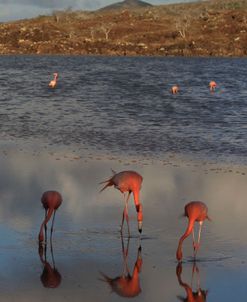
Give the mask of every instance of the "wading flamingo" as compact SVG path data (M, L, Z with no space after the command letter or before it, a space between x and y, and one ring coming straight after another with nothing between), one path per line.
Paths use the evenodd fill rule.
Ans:
M175 85L171 87L171 93L173 94L177 94L179 90L179 89L178 85Z
M43 229L45 226L45 236L46 234L47 228L47 224L53 213L53 217L51 229L51 238L52 236L53 228L55 217L56 210L58 209L62 202L62 197L60 193L56 191L45 191L42 196L41 201L45 210L45 218L42 224L41 225L39 235L39 240L40 244L43 240L44 241Z
M193 291L192 286L193 285L190 286L186 283L182 281L182 276L181 278L182 270L182 265L180 262L177 266L176 271L177 278L180 286L184 288L186 292L187 296L186 298L178 297L181 300L179 301L188 302L206 302L208 291L206 290L202 290L200 286L200 281L199 270L195 262L193 265L192 274L192 278L191 282L193 282L193 280L195 272L197 273L197 291Z
M40 279L44 287L49 288L56 288L60 286L62 279L62 277L55 265L55 262L53 254L52 241L51 242L51 246L52 266L47 260L47 246L46 244L44 248L42 244L39 245L39 252L40 260L43 266L43 271L40 277Z
M58 74L59 73L54 73L53 76L54 74L54 79L50 81L49 85L50 86L48 87L55 88L56 84L57 84Z
M141 246L139 246L137 253L137 257L132 274L130 272L128 266L128 258L129 242L130 238L128 238L127 249L124 248L124 244L122 236L121 235L122 243L123 266L123 270L122 275L118 276L114 278L109 277L105 274L101 273L104 279L101 281L106 281L109 285L112 291L113 291L117 294L122 297L127 297L129 298L138 296L141 292L140 282L139 277L139 275L141 271L142 265Z
M100 192L101 192L108 187L114 185L114 187L118 189L122 193L128 192L127 198L125 200L125 193L124 195L125 203L125 207L123 212L121 228L121 234L123 230L124 219L126 220L128 228L128 233L130 237L129 221L128 212L128 203L130 196L132 192L134 196L134 201L137 213L138 227L139 232L141 233L142 231L143 214L142 205L140 202L139 198L139 194L141 187L142 181L143 179L141 175L134 171L124 171L117 173L113 171L114 175L109 179L105 181L101 182L101 184L106 183L106 185L102 188Z
M196 256L196 254L200 246L200 241L201 231L202 225L205 219L211 220L208 216L208 209L206 205L202 202L198 201L192 201L185 206L185 216L187 216L189 221L188 226L185 232L180 239L179 242L177 250L176 255L178 261L181 261L183 256L182 253L182 245L184 240L192 233L193 235L193 240L194 256ZM199 222L199 228L198 239L197 243L195 242L194 233L194 226L195 222Z
M217 85L215 81L210 81L209 85L210 91L215 91Z

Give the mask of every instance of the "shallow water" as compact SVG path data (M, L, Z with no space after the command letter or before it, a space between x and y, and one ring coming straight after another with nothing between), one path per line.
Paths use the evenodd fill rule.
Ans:
M7 141L27 141L38 140L40 145L52 145L75 146L79 148L125 155L135 155L161 158L167 153L186 154L203 158L221 159L246 163L247 91L246 75L247 59L195 58L129 58L49 56L0 56L0 139ZM59 72L58 87L54 90L49 90L48 85L54 71ZM216 93L210 93L208 87L209 80L215 80L218 84ZM176 82L181 88L179 95L171 95L169 90Z
M240 166L181 160L176 158L171 158L165 162L161 161L146 162L129 158L110 159L106 157L87 157L82 154L78 157L68 152L42 152L38 154L22 151L6 149L5 153L0 155L1 173L0 185L1 199L0 211L1 231L0 257L1 277L0 288L3 301L82 301L122 301L124 295L133 295L135 301L179 301L178 296L185 298L191 286L191 278L193 267L191 237L186 240L184 246L184 261L181 268L176 268L175 253L178 239L186 227L186 218L181 218L184 204L190 200L201 200L207 203L212 222L205 221L202 232L202 244L199 252L192 286L194 291L198 290L198 277L200 277L200 289L207 291L207 301L232 301L237 296L239 301L245 301L246 289L247 265L246 261L247 235L244 231L246 223L246 167ZM112 167L116 170L134 169L140 172L144 179L141 196L144 207L144 220L143 233L140 239L137 230L136 216L132 200L130 204L130 218L131 236L126 260L130 275L131 287L120 286L116 279L109 285L104 277L113 278L120 277L124 269L124 256L122 252L122 240L119 232L123 205L123 198L118 190L111 188L99 194L99 182L109 177ZM57 212L52 243L56 274L48 267L53 265L50 241L48 242L46 259L38 249L37 237L44 214L40 201L41 194L48 189L59 190L63 197L63 203ZM123 242L126 254L128 241L125 235ZM138 257L138 250L141 245Z
M2 301L120 301L131 295L134 301L179 301L194 292L194 299L207 295L207 301L231 301L237 297L240 302L245 301L247 272L246 251L247 246L246 221L246 116L246 59L136 58L56 57L6 56L0 58L0 234L2 239L0 245L0 288ZM136 215L132 200L129 207L130 215L131 238L121 238L119 230L124 203L120 192L111 188L99 194L100 187L99 182L111 176L111 169L117 170L137 170L144 178L141 194L144 210L144 220L143 233L140 238L137 230ZM182 267L178 266L175 257L178 240L187 225L186 218L182 218L184 204L192 200L202 200L207 204L212 222L205 221L202 232L202 243L194 266L191 237L184 242L184 259ZM37 240L40 225L45 216L40 201L42 193L48 190L57 190L63 195L63 203L57 212L52 243L48 241L47 249L39 249ZM60 75L57 88L53 90L46 88L53 71L58 71ZM169 93L169 89L175 82L181 86L180 94L174 96ZM213 94L208 91L208 82L213 79L220 85ZM123 273L130 273L128 278L121 278ZM194 271L193 283L190 277Z

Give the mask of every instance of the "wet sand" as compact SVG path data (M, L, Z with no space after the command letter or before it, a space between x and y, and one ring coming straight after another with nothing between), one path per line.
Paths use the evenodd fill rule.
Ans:
M190 292L193 267L192 248L192 239L188 238L184 244L184 260L181 267L177 267L175 256L178 239L186 228L187 220L181 217L184 205L191 200L201 200L207 204L212 222L205 221L202 232L202 242L194 269L193 291L198 293L198 277L200 276L200 295L207 295L206 301L232 301L237 296L239 301L245 301L246 291L247 265L246 260L247 236L245 231L247 212L246 205L246 166L205 161L197 161L170 154L159 160L147 158L120 158L109 155L98 155L65 150L38 149L26 147L15 149L5 144L0 155L1 171L1 179L0 230L1 234L0 255L0 277L1 301L120 301L131 295L135 301L178 301ZM136 215L132 198L129 204L131 236L129 243L126 236L122 240L119 232L123 207L123 198L119 192L112 187L99 194L100 187L99 182L108 178L111 174L111 168L117 171L132 169L138 171L144 178L141 196L144 209L143 233L140 239L137 228ZM45 213L39 200L43 192L50 189L59 191L63 197L63 203L57 213L52 244L53 252L49 241L46 253L38 249L38 231ZM120 281L124 268L126 273L129 268L128 286Z

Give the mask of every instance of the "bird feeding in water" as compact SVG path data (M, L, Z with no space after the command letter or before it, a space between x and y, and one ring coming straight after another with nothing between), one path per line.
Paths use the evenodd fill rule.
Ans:
M215 81L210 81L209 85L210 91L215 91L217 85Z
M211 220L208 216L208 209L206 205L203 202L199 201L192 201L185 206L185 214L188 218L188 224L187 228L185 232L180 239L179 242L176 254L177 261L181 261L183 256L182 251L182 245L184 240L192 233L193 235L193 240L194 256L196 256L196 254L200 246L200 241L201 231L202 225L205 219ZM194 233L194 226L195 222L199 222L199 229L198 238L197 242L195 242Z
M130 237L129 221L128 210L128 203L130 196L131 193L133 193L135 206L136 208L137 213L138 229L140 233L142 232L143 212L142 205L139 198L140 191L143 179L141 175L134 171L124 171L117 173L113 171L114 175L109 179L105 181L101 182L101 184L105 184L105 186L101 189L100 193L101 192L110 186L114 186L117 189L122 193L124 194L124 198L125 206L123 211L121 229L121 234L123 230L124 219L125 220L126 220L128 228L128 233ZM127 192L128 194L126 199L125 197L125 193Z
M55 218L56 210L58 209L62 202L62 197L60 193L56 191L45 191L42 196L41 201L45 210L45 218L42 224L41 225L39 235L39 241L40 243L44 241L43 228L45 228L45 233L46 235L47 225L47 224L53 213L53 217L51 229L51 237L53 232L53 227Z
M170 91L171 91L172 94L177 94L179 92L179 88L178 85L173 85L175 86L172 86Z
M55 88L57 84L58 74L59 73L54 73L53 76L54 74L54 79L50 81L49 86L51 88Z

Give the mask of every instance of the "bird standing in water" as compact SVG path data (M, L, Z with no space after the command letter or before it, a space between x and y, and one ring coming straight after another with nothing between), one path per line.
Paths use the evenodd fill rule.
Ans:
M179 242L177 250L176 255L178 261L181 261L183 256L182 251L182 245L184 240L192 233L193 235L193 240L194 256L196 256L196 254L200 246L200 241L201 231L202 225L205 219L211 220L208 216L208 209L206 205L202 202L198 201L192 201L185 206L185 216L187 216L189 221L188 226L185 232L180 239ZM194 235L194 226L195 222L199 222L199 229L198 238L197 242L195 242Z
M178 85L174 85L173 87L172 85L171 92L173 94L177 94L179 90L179 89Z
M125 207L123 212L121 228L121 232L122 234L124 220L126 220L128 228L128 233L130 237L129 221L128 212L128 203L130 196L132 192L134 196L134 202L136 207L138 224L138 229L141 234L142 230L143 214L142 208L142 204L140 203L139 196L140 191L142 182L143 179L141 175L134 171L124 171L117 173L113 171L114 175L109 179L105 181L101 182L101 184L106 183L106 185L102 188L100 192L101 192L105 189L110 186L113 186L118 189L121 193L125 193L128 192L128 194L126 200L124 195L125 203Z
M215 81L210 81L209 85L210 91L215 91L217 85Z
M57 84L58 74L59 73L54 73L54 79L50 81L49 86L51 88L55 88Z
M60 193L56 191L45 191L42 196L41 201L45 210L45 218L42 224L41 225L39 235L39 241L40 243L44 241L43 229L45 226L45 234L47 229L47 224L53 213L53 217L51 229L51 235L52 237L53 228L55 217L56 210L58 209L62 202L62 197Z

